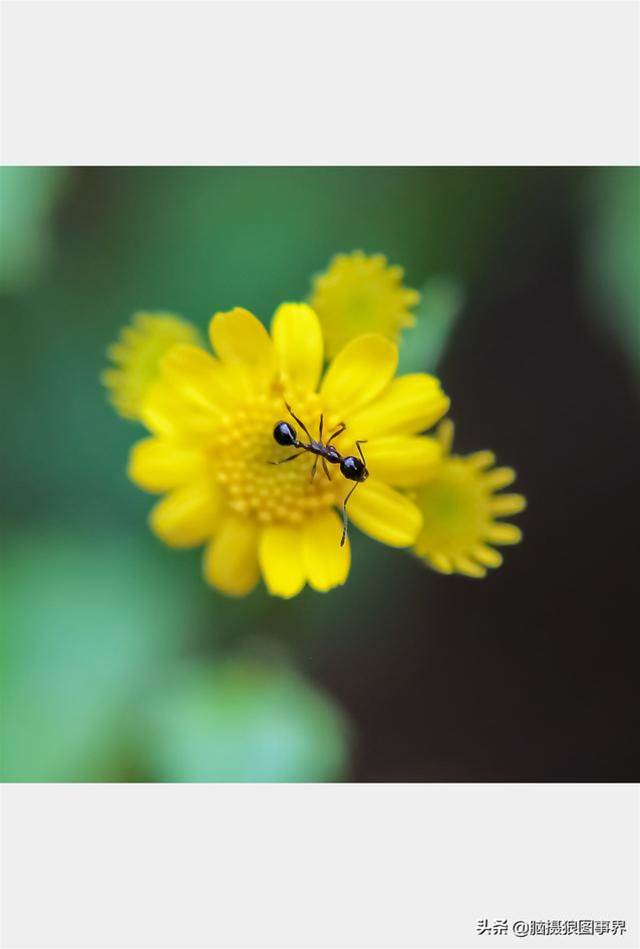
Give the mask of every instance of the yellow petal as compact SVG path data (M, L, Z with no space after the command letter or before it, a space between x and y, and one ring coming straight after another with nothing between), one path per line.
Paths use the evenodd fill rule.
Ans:
M252 519L239 517L234 515L227 515L222 522L216 535L205 551L203 562L203 569L206 581L224 593L231 596L244 596L254 588L259 579L258 551L259 529L257 525Z
M258 554L261 571L268 589L271 594L286 598L294 597L303 588L306 578L301 548L301 534L299 529L286 525L273 524L264 528L259 544Z
M350 431L357 432L357 437L366 438L394 434L414 435L428 429L446 413L449 407L449 400L442 391L439 382L435 377L425 374L409 374L395 379L383 394L373 402L351 416L349 420Z
M189 483L174 490L155 505L150 514L150 525L155 534L169 546L179 548L193 547L205 542L212 534L217 524L220 507L220 496L215 484L209 479Z
M302 536L302 549L305 572L311 586L316 590L326 592L334 587L345 583L350 569L350 549L348 537L343 547L339 547L342 533L342 523L335 511L329 511L305 523Z
M170 439L177 437L180 433L179 416L174 395L170 386L162 382L151 385L141 405L140 412L141 422L153 433L161 437L166 437Z
M436 436L441 446L443 455L449 455L452 448L454 436L454 422L450 419L444 419L438 426Z
M479 471L490 467L495 464L495 456L493 452L486 450L475 452L465 457L465 462L474 469Z
M499 494L492 497L489 503L489 509L493 515L504 516L514 515L523 511L526 507L526 499L520 494Z
M397 368L398 350L396 345L381 335L372 334L357 337L345 345L335 358L329 367L322 383L321 392L324 401L339 415L345 415L368 403L387 387Z
M210 337L212 346L222 361L231 366L238 366L247 370L253 380L263 385L272 375L275 370L275 354L272 342L266 329L254 315L242 308L235 308L230 311L215 313L210 324Z
M161 380L150 387L140 409L140 419L151 432L159 437L185 444L195 443L201 445L205 439L215 433L223 417L222 411L214 405L197 407L165 380Z
M149 438L136 443L131 450L128 463L128 476L138 487L151 492L165 492L196 478L201 474L206 461L200 452L183 448L172 443L153 438Z
M491 525L486 532L486 539L492 543L506 545L516 544L520 542L522 538L522 533L520 529L514 525L498 522Z
M506 487L512 484L516 477L516 472L511 468L505 466L500 468L496 468L486 474L483 478L483 484L491 489L496 490Z
M422 526L422 514L416 505L407 497L382 482L377 482L370 479L355 490L347 506L348 516L362 531L380 542L396 547L406 547L413 544Z
M238 402L241 396L231 371L203 349L187 344L179 344L172 347L163 358L161 366L162 374L178 391L195 404L207 408L212 405L224 409L232 409Z
M363 448L368 469L375 478L397 487L413 487L425 482L441 460L442 456L442 447L437 439L428 437L388 436L369 441Z
M304 389L315 391L320 377L323 361L323 341L321 327L315 312L306 304L285 303L276 310L272 321L271 333L279 365L291 381Z
M495 568L499 567L503 562L503 558L501 554L493 548L483 544L479 544L472 549L473 558L485 566Z
M486 569L481 565L475 562L468 557L461 555L454 557L454 565L456 572L469 577L476 578L482 578L486 576Z
M453 573L453 565L450 557L441 553L434 553L432 554L426 555L427 562L438 572L449 575Z
M108 356L118 367L103 374L103 381L109 390L109 397L118 412L128 418L139 419L140 408L150 385L158 379L162 357L177 343L200 345L199 333L193 326L175 315L164 313L136 313L133 318L131 324L120 333L118 342L110 346L107 351Z

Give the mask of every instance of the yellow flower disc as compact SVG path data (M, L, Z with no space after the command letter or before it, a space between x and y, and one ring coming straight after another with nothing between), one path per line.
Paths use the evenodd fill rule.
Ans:
M175 315L167 313L136 313L131 324L122 330L117 341L108 348L107 354L114 366L105 370L101 378L109 393L109 399L120 415L129 419L138 419L142 402L150 386L157 376L161 359L172 346L180 342L198 344L201 338L195 327Z
M322 327L328 357L333 357L346 342L364 333L378 333L397 343L400 330L413 326L416 322L411 310L419 303L420 295L416 290L403 286L404 270L398 266L389 266L385 257L380 254L367 256L361 250L349 254L335 256L326 271L314 278L310 303L316 312Z
M491 452L483 451L465 457L446 455L452 436L452 425L444 422L439 433L445 454L441 464L415 494L415 499L423 515L423 527L412 550L438 572L449 574L457 573L472 577L485 577L487 568L499 567L503 557L491 545L517 544L522 538L520 529L514 525L501 522L495 518L517 514L525 509L526 501L522 495L495 493L515 481L515 472L510 468L493 468L495 458Z
M274 422L286 417L295 427L283 404L283 395L257 396L246 401L238 411L226 417L212 443L212 453L217 459L215 478L225 493L230 509L239 514L254 516L262 524L278 523L299 525L312 514L329 509L341 501L344 484L337 471L333 470L331 482L327 479L320 465L311 481L312 456L308 455L284 464L273 464L296 452L293 448L285 449L275 443L273 436ZM294 398L296 412L308 424L313 435L317 436L321 402L316 395Z

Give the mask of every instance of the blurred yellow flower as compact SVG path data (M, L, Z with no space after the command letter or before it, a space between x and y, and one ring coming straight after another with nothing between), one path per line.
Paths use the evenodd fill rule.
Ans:
M174 314L164 313L136 313L130 325L123 328L117 341L108 348L107 354L114 366L103 371L101 378L109 393L109 399L121 416L130 419L138 419L142 402L150 386L157 377L161 359L172 346L179 342L197 344L201 341L199 334L194 326Z
M519 543L522 536L518 527L495 519L499 517L517 514L526 508L526 499L520 494L497 494L499 490L512 484L516 474L510 467L494 468L495 458L492 452L482 451L463 457L450 454L453 436L453 424L447 420L439 425L438 436L443 452L442 462L413 496L423 515L423 525L413 548L414 552L437 571L447 574L456 573L478 578L486 576L486 568L497 568L502 562L502 555L490 545L506 545Z
M342 520L334 508L341 507L347 490L353 486L336 469L331 481L320 471L313 482L310 478L312 459L307 454L279 467L271 462L284 460L292 451L277 444L273 434L276 423L288 417L285 400L315 436L323 412L325 438L344 422L347 429L332 442L344 454L353 453L356 439L364 439L369 479L360 485L349 502L348 516L364 533L393 547L411 547L420 531L423 516L413 500L399 489L419 486L441 460L442 450L438 439L419 436L443 416L450 405L436 378L422 373L395 378L398 358L397 346L381 335L364 335L350 341L337 355L322 378L324 348L322 331L316 313L306 304L282 304L273 317L270 334L252 314L241 308L215 314L210 325L210 338L216 357L189 343L174 346L163 358L160 377L143 402L140 417L153 435L133 447L129 463L129 476L141 488L166 495L151 511L150 524L157 537L176 548L205 544L204 573L209 583L229 595L242 596L252 591L261 574L271 594L292 598L307 584L322 592L344 583L350 568L350 544L340 547Z
M364 333L380 333L394 342L398 341L400 330L414 326L415 318L411 311L419 302L420 294L415 290L403 286L404 270L398 266L389 266L385 256L378 254L367 256L361 250L335 256L326 271L314 278L310 304L317 314L322 327L328 357L334 356L346 342Z

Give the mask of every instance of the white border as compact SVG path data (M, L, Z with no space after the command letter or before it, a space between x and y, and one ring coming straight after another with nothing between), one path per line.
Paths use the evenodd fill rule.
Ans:
M505 3L498 0L460 0L456 2L244 2L31 2L8 0L3 4L2 141L5 164L634 164L640 160L639 6L619 0Z
M395 949L438 946L638 946L638 789L630 785L376 785L7 785L3 787L3 947L9 948L143 947L193 949L215 947ZM628 933L622 937L491 939L474 935L478 918L521 919L627 919Z

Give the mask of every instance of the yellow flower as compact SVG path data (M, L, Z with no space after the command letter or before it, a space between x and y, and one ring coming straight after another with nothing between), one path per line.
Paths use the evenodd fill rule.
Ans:
M138 419L142 402L151 384L158 376L160 360L172 346L179 342L197 344L201 341L198 331L191 324L172 314L166 313L136 313L131 324L122 330L117 341L108 348L107 355L114 365L103 372L101 378L109 393L109 399L121 416L130 419Z
M496 494L499 490L508 486L515 480L515 472L510 467L494 468L495 458L492 452L482 451L463 457L450 454L453 435L453 424L448 420L439 426L438 435L443 451L443 462L413 496L423 515L423 525L413 548L414 552L436 570L446 574L457 573L472 577L485 577L487 567L496 568L502 563L502 555L489 544L505 545L518 543L522 537L520 529L514 525L497 521L498 517L517 514L526 508L526 500L521 494Z
M342 454L354 453L356 439L368 439L364 452L371 477L357 487L348 505L349 518L369 536L394 547L410 547L418 535L423 517L414 502L398 489L420 485L443 454L438 439L417 436L441 418L450 405L437 379L424 373L395 378L398 347L380 335L364 335L346 344L322 377L323 337L316 313L306 304L283 304L274 314L270 334L252 314L241 308L215 314L210 325L210 338L216 357L193 345L175 345L164 358L160 378L144 401L141 416L153 436L133 446L128 473L137 486L166 495L151 511L150 524L157 537L176 548L205 544L204 573L208 582L229 595L242 596L253 590L261 574L272 595L294 597L306 584L322 592L344 583L350 568L350 544L340 545L342 522L338 512L352 484L334 467L329 481L321 469L311 481L312 457L307 453L285 464L272 465L292 454L292 449L277 445L273 434L276 423L286 419L305 437L286 410L285 400L316 437L322 412L325 439L344 421L347 429L332 442Z
M323 330L328 357L334 356L346 342L364 333L372 332L379 333L396 343L401 329L414 326L416 322L411 310L421 300L418 291L402 286L404 271L400 266L388 266L385 256L378 254L367 256L360 250L347 255L338 255L333 258L327 271L314 278L310 304L317 314Z

